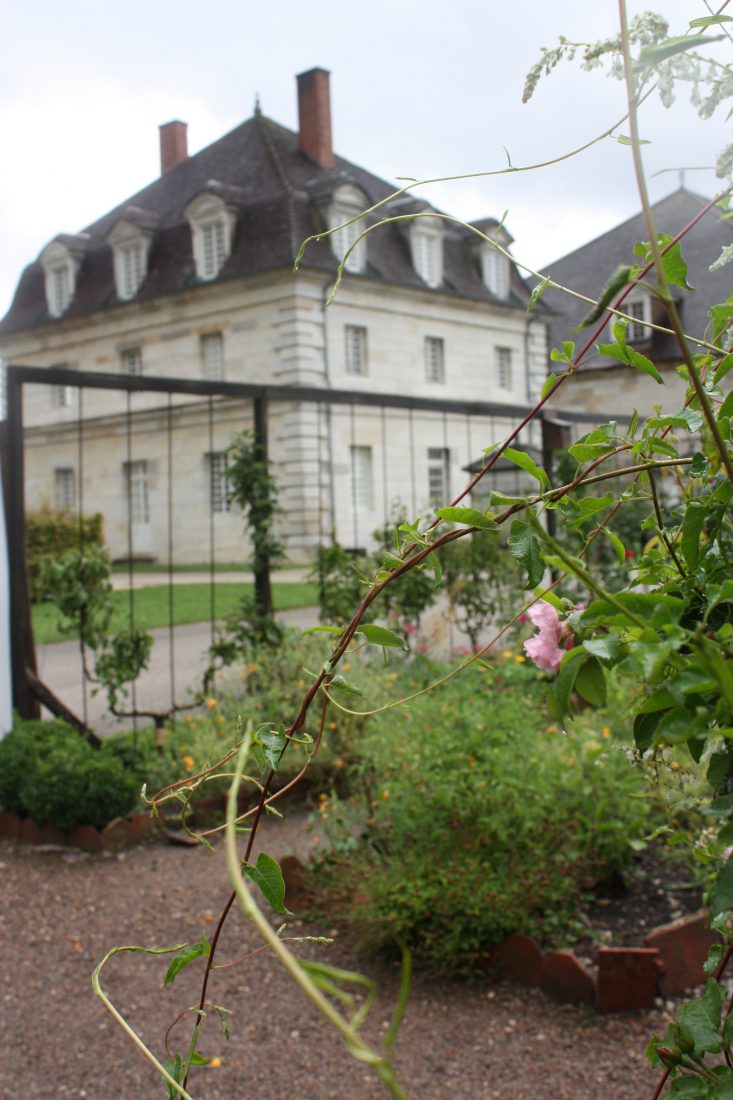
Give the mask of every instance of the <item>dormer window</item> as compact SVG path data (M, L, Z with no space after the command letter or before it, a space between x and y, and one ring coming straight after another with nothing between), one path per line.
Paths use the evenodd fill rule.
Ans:
M487 289L497 298L503 300L508 299L510 286L510 268L508 259L492 245L487 244L483 247L481 256L482 278Z
M222 198L210 191L204 191L188 204L184 212L191 228L194 261L197 278L208 281L217 277L230 253L235 222L235 211L224 202Z
M72 248L63 240L55 240L44 249L39 259L44 271L46 300L49 314L54 318L61 317L67 310L74 296L77 270L80 263L83 246L80 241L78 248ZM73 242L75 238L66 238Z
M443 281L443 239L442 226L434 224L432 219L421 217L413 221L410 228L410 241L413 265L416 272L427 285L434 288L439 287Z
M652 330L647 326L651 319L651 302L648 295L644 294L626 300L621 309L634 319L628 325L626 333L626 340L630 343L639 343L651 339Z
M329 237L334 255L340 262L357 239L365 227L361 219L350 224L343 224L358 216L369 202L360 190L352 186L343 186L335 192L328 214L329 228L337 230ZM350 253L344 265L347 272L362 273L366 270L367 249L364 237Z
M132 300L137 294L146 276L148 256L153 234L130 221L124 219L117 222L107 238L113 250L115 282L117 296L124 301Z

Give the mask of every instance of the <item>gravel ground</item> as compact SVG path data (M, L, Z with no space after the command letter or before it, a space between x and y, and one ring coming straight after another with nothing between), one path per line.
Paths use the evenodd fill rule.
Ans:
M121 944L170 945L209 934L228 892L221 846L214 853L156 843L111 858L37 849L0 840L3 1041L0 1050L0 1097L4 1100L63 1100L85 1096L99 1100L164 1100L165 1086L92 993L89 974L110 947ZM642 1056L650 1032L666 1026L661 1012L600 1016L585 1008L554 1005L541 994L508 985L466 985L443 980L417 980L398 1042L396 1063L400 1079L413 1100L443 1100L448 1092L469 1100L608 1100L648 1100L657 1076ZM213 974L212 999L233 1011L231 1037L228 1043L211 1020L200 1048L222 1064L193 1071L189 1085L195 1100L319 1100L325 1098L376 1100L387 1094L365 1069L348 1057L342 1045L307 1005L274 961L260 954L245 964ZM197 962L163 990L166 959L125 954L112 960L102 977L107 994L159 1056L163 1056L163 1032L178 1012L197 1000L202 963ZM293 811L283 822L266 822L261 847L274 856L303 851L303 816ZM371 967L381 992L364 1033L375 1039L387 1025L396 986L396 973ZM219 961L234 960L257 944L243 917L233 913L221 941ZM337 943L326 949L304 945L302 954L328 951L328 961L353 966L356 962ZM324 935L329 929L299 926L298 931ZM183 1046L188 1033L184 1023L175 1033Z

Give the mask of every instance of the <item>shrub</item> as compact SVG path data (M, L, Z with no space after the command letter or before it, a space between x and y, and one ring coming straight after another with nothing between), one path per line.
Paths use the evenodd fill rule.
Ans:
M101 548L103 544L103 516L99 514L80 517L71 512L58 512L46 506L38 510L27 512L25 517L26 537L26 552L31 602L37 602L45 598L42 576L44 568L47 564L56 560L69 550L78 550L80 546Z
M135 807L140 789L139 774L111 749L96 750L65 722L18 721L0 744L0 805L32 818L39 826L49 823L61 829L71 829L77 825L90 824L101 830L112 818L126 815Z
M569 937L583 893L627 860L631 850L627 841L642 832L647 816L641 796L642 778L613 746L611 731L595 733L586 726L561 730L548 719L542 700L545 685L535 671L511 661L508 681L500 670L491 677L476 667L436 696L417 700L409 713L393 709L381 722L372 721L363 736L354 794L347 804L335 797L319 807L333 846L311 869L321 909L328 911L328 920L341 920L363 948L385 950L400 936L410 947L420 963L431 970L469 970L487 949L515 931L529 933L556 944Z

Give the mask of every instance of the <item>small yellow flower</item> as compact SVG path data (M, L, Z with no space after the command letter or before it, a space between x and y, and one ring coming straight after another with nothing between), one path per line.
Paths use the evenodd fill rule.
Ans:
M389 797L389 792L386 788L382 793L382 799L386 801Z
M337 722L333 721L329 723L329 728L333 730L337 730Z
M217 705L217 699L211 697L206 700L206 705L208 709L214 709Z
M501 652L501 657L506 660L511 659L513 655L513 650L506 649Z
M189 755L182 756L182 761L187 770L187 771L191 772L194 767L194 761L193 757Z
M222 1065L222 1058L218 1056L214 1056L209 1061L209 1065L212 1067L217 1068Z
M567 760L567 764L571 767L575 765L575 761L576 762L574 757L569 757Z
M551 734L557 732L557 726L553 724L546 727L546 732Z
M521 664L525 663L526 659L525 655L520 654L516 654L514 658L515 663Z
M608 739L611 735L611 731L608 726L604 726L601 730L601 736Z
M344 672L348 672L351 668L352 667L350 663L349 662L345 662L342 667Z
M217 722L221 724L225 723L225 719L223 715L217 715Z

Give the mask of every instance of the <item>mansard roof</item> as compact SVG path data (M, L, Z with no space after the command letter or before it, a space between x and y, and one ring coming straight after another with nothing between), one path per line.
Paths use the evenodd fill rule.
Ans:
M696 289L688 291L672 287L685 331L690 335L702 338L709 322L708 313L710 306L726 300L731 291L731 267L727 266L711 273L710 268L726 245L733 243L733 227L730 221L723 220L723 211L714 207L707 211L681 242L682 252L688 266L688 282ZM635 242L649 240L642 212L543 269L543 273L559 284L597 298L609 277L619 265L630 265L640 261L633 251ZM651 207L657 232L674 237L699 214L710 200L681 187ZM549 331L550 347L560 347L563 341L574 340L576 344L593 330L587 329L576 335L573 330L590 309L586 303L555 290L547 290L542 298L553 314ZM657 362L680 358L677 343L672 336L654 332L643 351ZM587 365L592 368L609 365L612 361L598 358ZM667 320L659 308L658 314L653 310L653 321L667 325ZM653 286L654 280L650 275L648 280Z
M198 286L185 208L202 192L213 191L237 212L231 251L218 275L207 287L228 279L291 268L303 239L325 228L324 201L345 183L358 187L373 204L395 192L395 186L337 155L333 167L321 166L300 149L297 134L258 113L216 142L166 171L163 175L86 228L85 253L77 279L75 295L62 320L77 318L117 305L112 254L107 238L116 223L125 220L154 231L148 261L148 272L135 298L138 302ZM483 283L472 245L475 235L446 221L444 239L444 285L437 291L488 303L496 301ZM391 225L369 235L367 272L350 278L371 278L424 290L426 286L414 270L406 237ZM0 324L0 334L24 330L52 320L47 313L42 267L37 260L23 270L10 310ZM338 265L327 239L309 246L301 267L334 276ZM513 268L510 300L500 304L525 309L530 291ZM389 213L389 206L379 211L381 218ZM404 205L394 212L406 213Z

